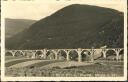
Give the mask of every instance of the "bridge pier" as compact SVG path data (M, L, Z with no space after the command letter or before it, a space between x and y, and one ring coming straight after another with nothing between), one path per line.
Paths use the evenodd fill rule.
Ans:
M15 52L11 52L13 57L15 56Z
M78 56L78 62L82 62L82 57L80 53Z
M90 56L91 54L91 60L89 61L94 62L94 52L97 50L91 49L90 54L91 52Z
M106 58L106 54L107 50L103 49L102 51L103 55L103 58L107 59Z
M25 56L25 50L24 52L22 51L23 56Z
M118 62L119 58L119 54L120 53L116 52L116 59Z
M67 53L67 58L66 58L68 62L70 60L69 55L69 53Z
M69 52L68 50L64 52L66 52L66 60L69 61L70 61L69 54L70 50Z
M78 54L78 62L82 62L82 58L81 53L82 52L81 48L78 48L77 52Z
M121 50L122 49L117 49L113 50L116 52L116 59L118 62L119 58L119 54Z
M43 58L46 59L47 50L45 48L43 51Z
M35 51L32 51L32 58L31 56L32 59L36 58L36 54Z
M55 53L55 60L59 59L58 58L58 54L57 56L58 52L57 51L53 52Z

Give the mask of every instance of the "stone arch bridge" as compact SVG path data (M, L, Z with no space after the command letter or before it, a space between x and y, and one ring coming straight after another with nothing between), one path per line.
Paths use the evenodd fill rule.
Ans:
M55 54L55 58L57 61L58 57L58 53L59 55L62 50L66 55L66 58L65 58L68 62L70 59L70 54L73 50L74 51L77 53L77 61L80 62L82 61L83 54L87 54L87 51L90 56L90 61L93 62L96 57L97 56L102 55L103 58L107 58L107 52L112 51L115 53L115 58L117 61L120 60L120 52L125 50L122 48L109 48L101 49L103 48L99 49L83 49L79 48L77 49L47 49L33 50L5 50L5 56L8 52L9 53L13 56L16 56L16 53L19 53L24 56L28 56L28 52L29 53L32 55L31 58L36 58L38 54L36 53L40 53L40 55L39 56L45 59L47 58L48 51L50 54L51 52ZM121 55L123 55L122 53Z

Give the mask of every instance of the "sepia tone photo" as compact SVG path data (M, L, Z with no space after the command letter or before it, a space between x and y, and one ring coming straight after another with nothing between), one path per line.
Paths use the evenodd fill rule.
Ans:
M54 78L61 77L78 77L82 78L84 77L89 78L97 77L97 79L101 77L110 78L126 77L125 71L127 62L125 58L127 58L126 50L125 43L126 45L125 38L126 29L125 20L125 6L124 1L119 0L115 1L113 0L109 2L102 1L98 3L92 0L87 0L83 1L83 0L78 1L66 0L55 0L49 1L43 0L39 1L31 0L29 1L3 1L3 8L4 16L3 20L4 32L4 38L3 53L1 59L5 63L2 63L4 67L3 66L4 79L11 77L18 78L24 77L24 79L30 77L35 77L44 78L50 77ZM127 78L123 79L124 80Z

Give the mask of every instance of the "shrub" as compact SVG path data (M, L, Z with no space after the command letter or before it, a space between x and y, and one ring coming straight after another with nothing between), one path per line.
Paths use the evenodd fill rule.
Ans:
M101 63L97 62L94 64L101 65L103 65Z
M36 67L35 66L31 66L28 68L32 69Z
M77 68L77 66L73 66L69 67L65 67L64 69L68 69Z

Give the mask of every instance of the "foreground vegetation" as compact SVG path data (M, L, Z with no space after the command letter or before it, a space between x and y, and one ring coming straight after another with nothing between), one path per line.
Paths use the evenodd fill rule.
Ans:
M11 76L15 77L20 76L25 76L29 77L32 76L43 77L41 76L46 77L76 77L74 76L79 77L85 77L83 76L90 77L95 77L95 76L97 77L104 76L108 77L123 76L123 62L112 62L108 61L110 62L101 62L103 63L96 62L95 64L83 66L75 66L62 68L58 66L51 68L47 69L41 68L35 66L31 66L22 68L6 68L6 76Z

